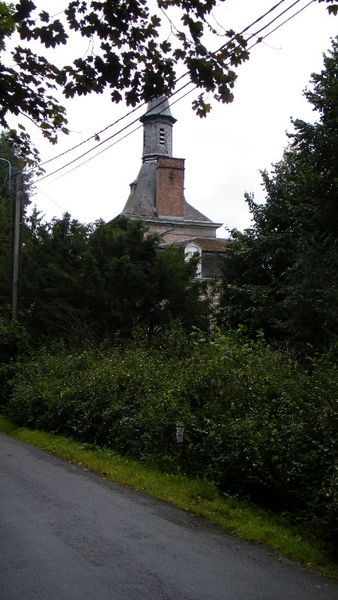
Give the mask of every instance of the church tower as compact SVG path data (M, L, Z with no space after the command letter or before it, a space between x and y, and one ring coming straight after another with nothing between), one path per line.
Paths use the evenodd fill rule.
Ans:
M149 102L146 113L140 118L143 128L143 142L142 165L136 180L130 186L130 195L121 214L132 219L143 219L150 231L162 234L164 243L179 242L197 237L202 238L215 238L217 229L222 224L213 222L186 202L184 195L184 179L185 163L184 159L172 157L173 137L173 126L176 121L171 114L168 100L164 97L160 97Z
M148 105L147 112L139 119L143 125L143 161L148 161L161 156L172 156L172 136L173 124L177 121L172 117L168 101L166 98L152 100Z

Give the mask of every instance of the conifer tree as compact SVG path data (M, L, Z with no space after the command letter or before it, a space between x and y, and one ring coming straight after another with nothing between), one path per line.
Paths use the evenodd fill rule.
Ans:
M289 134L290 144L279 163L275 164L271 175L265 170L262 175L266 193L266 203L258 206L251 196L246 196L253 219L253 227L242 233L233 231L233 244L225 259L222 298L222 323L234 327L239 323L247 325L252 332L262 327L269 339L281 341L295 348L302 353L312 352L326 347L337 339L338 331L338 110L338 38L332 41L332 48L324 57L324 67L321 73L311 75L311 87L303 93L318 115L316 123L310 123L297 119L293 121L295 132Z

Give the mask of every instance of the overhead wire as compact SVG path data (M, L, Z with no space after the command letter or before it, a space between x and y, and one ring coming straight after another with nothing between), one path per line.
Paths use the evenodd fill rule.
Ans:
M55 201L42 190L41 188L37 187L36 188L37 192L38 191L45 196L48 200L54 204L63 211L63 213L67 212L66 209L59 204Z
M74 146L44 162L40 164L42 166L46 165L55 160L82 146L83 145L92 140L96 140L98 136L117 124L147 104L145 101L133 109L101 130L96 132L88 138L82 141ZM280 0L279 2L241 31L239 35L243 35L245 32L272 12L287 0ZM188 71L175 80L176 84L185 77L189 74ZM235 39L235 35L234 37L227 41L227 44ZM224 48L225 44L216 51L217 52ZM169 98L173 96L176 92L173 92L173 94L169 96ZM134 121L129 125L131 125L136 121ZM78 159L82 158L82 154ZM69 166L69 162L66 166L65 167ZM106 140L109 141L110 137ZM54 171L51 175L55 173ZM179 91L181 91L182 87Z
M96 150L100 146L104 145L108 142L134 125L139 119L137 118L129 123L124 127L71 161L48 174L38 178L34 184L51 177L75 163ZM42 164L46 164L56 159L61 157L86 143L120 122L141 108L147 102L144 102L103 129L92 136L66 151ZM142 124L131 131L100 151L67 172L52 180L51 183L70 173L98 156L142 127ZM316 0L310 0L309 3L265 35L258 38L257 41L247 49L250 50L259 43L312 4ZM247 42L256 37L275 22L283 15L296 5L302 0L296 0L295 2L279 14L267 24L253 34L248 38ZM281 5L286 0L281 0L243 30L238 35L242 35L263 19ZM190 81L174 92L168 98L170 99L188 86L193 85ZM198 86L194 85L192 89L187 92L181 97L175 100L170 106L176 103L195 90ZM187 71L175 81L179 82L189 73ZM215 53L215 54L224 48L231 40L230 39L227 44L223 44Z
M81 155L77 157L71 161L55 170L51 173L38 178L37 181L41 181L53 175L74 163L90 153L96 150L100 146L106 143L139 121L138 117L130 123L101 142L96 145L95 147L88 150ZM178 90L171 95L171 98L175 94L181 91L191 83L188 82ZM142 126L139 126L132 131L135 131ZM123 139L125 138L120 138Z
M91 140L96 140L98 136L117 124L141 108L141 107L146 104L145 102L133 109L129 111L129 112L102 129L96 132L88 138L84 140L56 156L55 156L48 160L41 163L42 166L48 164L53 161L59 158L80 147Z
M265 35L263 39L265 39L284 25L293 18L299 14L307 8L317 0L310 0L305 6L300 9L295 13L280 24L272 30L267 34ZM259 43L262 40L258 40Z
M74 171L98 156L118 143L136 131L141 129L142 125L139 125L107 147L102 149L102 150L86 160L79 164L60 176L48 183L52 183ZM184 95L172 102L170 106L172 106L181 100L186 96L190 94L195 88L193 88L184 94ZM184 88L191 83L185 85ZM111 138L115 136L111 136Z
M133 133L142 126L138 126L130 132L120 138L112 144L102 149L102 150L91 157L52 181L53 182L62 177L77 169L104 152ZM85 153L66 164L49 174L39 179L38 181L48 178L79 160L96 149L97 145L89 150ZM249 48L250 49L267 37L285 23L301 12L315 1L311 0L307 5L294 14L281 24L263 37L259 38L256 43ZM279 18L283 14L289 10L301 0L296 0L289 8L284 11L269 23L254 34L251 35L249 39L256 36ZM139 119L136 119L125 127L114 134L102 142L100 145L105 144L110 140L118 135L133 125ZM281 0L278 4L267 12L264 16L257 19L254 23L258 22L283 2L285 0ZM198 86L195 86L172 104L175 104L176 102L192 92ZM187 84L172 94L170 97L182 90L186 86L191 84L191 81ZM139 108L139 107L129 112L127 116ZM125 116L120 119L116 122L123 120ZM246 30L252 26L253 25L246 27ZM106 130L113 124L104 129Z
M283 15L290 10L295 6L302 0L295 0L295 2L288 7L288 8L281 12L278 16L268 23L262 28L250 36L250 40L253 37L257 37L260 32L261 34L261 32L272 24ZM293 18L303 10L310 4L315 0L311 0L308 5L307 5L302 9L295 13L285 21L278 27L273 30L274 31L287 22ZM269 35L272 33L270 31ZM263 36L266 37L268 36Z

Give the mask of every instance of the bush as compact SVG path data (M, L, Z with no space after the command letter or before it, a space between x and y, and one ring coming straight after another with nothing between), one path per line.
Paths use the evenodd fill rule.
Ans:
M283 353L274 351L261 340L248 341L242 333L227 335L218 332L212 340L207 340L197 331L189 342L179 329L173 328L168 337L158 338L149 345L139 338L132 348L101 351L87 350L76 354L70 353L62 346L40 352L22 366L7 409L9 417L21 424L72 436L81 441L106 446L137 459L150 461L171 470L176 466L188 474L214 481L222 491L248 496L266 506L294 514L321 530L333 545L338 537L338 474L337 451L338 417L337 370L334 353L317 360L309 373ZM179 456L175 439L175 421L183 420L185 427L184 452Z
M8 309L8 313L4 311L0 316L0 402L0 406L5 406L10 393L11 383L17 372L17 366L21 358L26 357L30 350L30 340L28 332L24 325L17 320L12 320Z
M104 445L136 458L160 456L172 451L175 438L175 421L183 416L180 403L180 387L185 377L185 369L183 365L179 368L177 358L168 356L168 348L164 346L149 348L139 346L122 351L118 349L104 351L87 350L78 354L70 353L61 344L49 350L42 350L21 367L20 380L16 385L7 409L8 416L20 424L73 436L81 441Z

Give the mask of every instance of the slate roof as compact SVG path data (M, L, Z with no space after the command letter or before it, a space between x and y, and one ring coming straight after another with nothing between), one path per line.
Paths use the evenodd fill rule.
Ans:
M157 159L153 159L144 162L141 167L139 174L135 182L131 185L132 190L121 214L128 215L135 215L141 217L152 217L156 216L155 204L156 192L156 171Z
M132 190L121 214L125 215L138 216L141 218L155 218L158 216L156 212L156 177L157 159L152 159L144 162L141 167L138 177L132 184ZM184 217L182 221L212 223L210 219L191 205L184 199Z
M155 227L162 226L164 221L173 221L182 231L182 235L186 238L187 234L183 227L190 229L193 236L193 229L204 231L206 236L210 235L212 228L216 236L216 229L220 227L222 223L215 223L185 200L183 198L183 217L157 214L156 201L157 160L163 153L161 137L157 135L157 129L153 127L154 123L161 125L170 142L166 150L171 158L172 138L172 126L176 121L171 114L168 100L163 96L149 101L146 113L140 119L144 126L143 155L142 164L137 179L130 185L131 191L121 214L131 218L143 219Z
M211 219L210 219L196 209L185 200L184 201L184 220L186 221L203 222L207 222L212 223Z
M162 97L152 99L148 104L146 113L142 117L141 115L140 121L143 123L149 119L155 116L161 115L162 116L169 117L172 123L176 122L176 119L172 115L170 109L168 100L164 96L160 96Z

